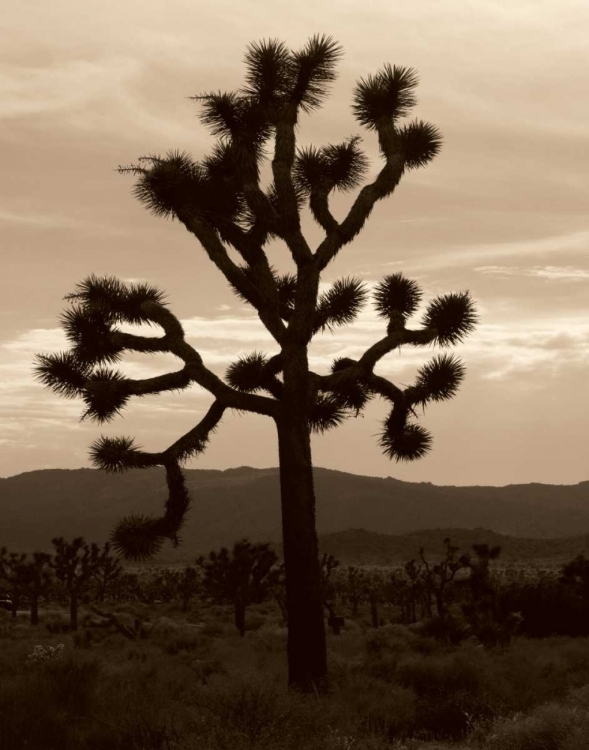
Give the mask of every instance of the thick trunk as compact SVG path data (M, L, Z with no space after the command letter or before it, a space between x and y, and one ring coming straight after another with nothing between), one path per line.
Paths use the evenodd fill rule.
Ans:
M17 618L17 614L19 601L19 597L15 595L14 595L12 599L12 606L11 611L12 619L16 619Z
M281 500L286 592L286 605L288 616L288 636L287 651L288 657L289 687L308 693L316 692L325 693L328 689L326 642L320 567L315 517L315 501L309 427L304 404L304 392L299 393L303 403L295 401L291 392L289 402L290 408L285 408L277 421L280 468ZM285 387L288 375L285 371Z

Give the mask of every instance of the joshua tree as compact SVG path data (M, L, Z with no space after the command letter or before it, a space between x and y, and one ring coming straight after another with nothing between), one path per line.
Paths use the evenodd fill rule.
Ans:
M194 566L186 566L182 571L178 577L178 593L181 599L182 605L182 611L186 613L189 607L190 601L201 589L201 580L199 576L199 572Z
M25 583L23 579L22 572L23 568L26 564L27 553L8 552L5 546L0 549L0 578L6 581L12 604L11 614L13 619L16 619L19 604L21 599L25 594Z
M20 581L23 593L29 598L30 608L30 619L31 625L37 625L39 620L38 613L39 598L46 592L52 581L52 571L50 566L51 556L48 554L40 552L33 552L31 560L26 560L17 568L17 575Z
M470 566L470 557L465 554L458 556L459 547L452 544L450 538L445 538L446 554L445 558L438 563L430 565L425 557L424 548L420 548L419 553L424 566L421 572L425 585L432 594L436 603L437 615L443 622L447 615L446 595L448 586L454 579L458 571ZM411 566L415 561L411 561L408 565ZM409 570L407 565L405 570Z
M101 554L97 544L88 545L82 537L76 537L70 544L62 537L51 540L57 552L51 562L51 566L54 570L57 578L62 582L70 600L70 624L72 630L77 630L77 617L79 601L83 594L88 590L92 578L97 570L100 563Z
M98 598L101 603L104 602L107 590L121 574L123 569L120 559L110 554L111 548L111 544L106 542L97 560L97 564L92 576L98 585Z
M204 572L203 591L216 603L231 603L234 607L234 617L235 625L242 637L245 635L245 613L248 605L261 602L269 593L269 587L273 581L273 567L278 558L267 543L252 544L245 539L234 544L231 556L225 546L218 552L210 552L207 560L202 556L196 559L196 564Z
M176 544L190 502L180 466L201 452L227 409L266 415L276 423L279 453L282 524L289 629L288 636L289 685L306 691L327 690L327 666L310 433L325 431L360 413L373 396L380 396L389 404L379 441L385 455L400 462L423 457L431 447L431 435L416 422L416 408L454 396L465 373L462 363L451 355L439 355L421 368L413 385L403 389L373 371L380 359L404 346L454 345L472 331L477 317L468 291L433 298L424 311L419 328L406 327L418 309L422 293L417 283L398 273L387 276L375 287L374 304L383 322L383 336L357 359L335 358L327 375L309 369L308 346L315 335L352 322L366 301L367 290L358 278L338 278L325 293L318 293L321 276L343 247L359 235L376 203L392 194L405 172L427 165L441 149L441 135L434 126L420 121L401 124L416 103L417 74L411 69L388 65L356 83L352 110L358 123L376 134L383 163L374 179L363 186L341 222L330 209L330 195L359 187L370 166L356 135L339 144L297 149L295 133L301 112L307 114L320 107L332 82L341 49L330 37L314 36L301 51L291 52L281 41L253 43L246 53L246 86L234 93L208 93L194 98L202 105L201 121L220 139L210 155L198 161L179 151L139 158L138 165L118 169L136 176L135 196L154 214L178 220L193 235L239 297L254 309L279 349L271 356L255 352L232 363L224 381L206 367L199 353L186 341L182 324L165 305L163 292L146 284L127 285L114 278L87 277L67 299L73 304L61 320L73 348L67 353L39 356L36 372L43 383L65 397L81 397L87 406L83 416L102 423L116 417L131 397L182 389L196 383L213 394L213 404L198 424L161 453L142 452L131 437L99 438L90 449L94 466L113 472L156 466L165 467L169 492L163 517L127 516L116 528L112 542L127 558L144 558L156 552L166 538ZM172 352L185 364L180 371L143 380L133 380L110 368L126 352ZM265 245L281 240L288 248L295 270L282 273L272 266ZM325 236L313 251L301 230L301 213L306 203ZM164 336L146 337L120 331L119 323L159 325ZM271 184L264 188L260 172L267 141L274 138Z

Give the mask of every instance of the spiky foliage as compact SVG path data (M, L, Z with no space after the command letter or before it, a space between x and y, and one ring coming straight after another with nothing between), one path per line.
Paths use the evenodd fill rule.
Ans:
M417 102L414 92L418 84L418 78L416 73L413 69L395 65L386 64L376 75L370 75L365 79L361 79L356 86L354 93L354 103L352 108L357 121L366 128L376 130L380 122L385 118L396 119L405 117Z
M35 372L40 381L60 395L84 401L83 416L103 424L118 416L132 398L184 389L195 383L213 395L214 402L198 424L161 452L145 452L130 438L101 437L90 448L94 466L114 473L133 468L164 467L169 490L161 518L135 515L124 518L113 531L112 546L126 559L146 559L156 554L167 540L177 545L190 503L181 467L186 460L201 453L227 409L271 416L277 427L280 452L288 630L289 683L308 692L326 688L326 661L316 537L310 435L331 430L352 416L358 416L373 396L381 396L391 409L378 440L385 455L398 461L418 460L429 451L432 436L417 423L415 408L454 396L465 372L456 358L440 356L420 369L415 383L404 390L374 370L386 355L410 346L449 346L463 340L477 322L473 303L467 291L436 298L428 305L420 328L407 327L421 300L421 288L400 273L387 276L375 287L374 305L384 324L382 337L356 358L336 358L325 376L309 370L309 346L315 334L355 323L366 299L366 286L356 277L334 279L326 292L319 294L322 272L361 231L377 203L393 193L406 171L426 165L440 151L441 135L435 127L419 120L401 124L416 103L417 76L411 68L389 65L359 81L352 95L355 120L377 135L382 163L374 179L362 185L369 165L357 135L335 144L296 148L300 115L321 106L333 81L341 49L331 37L316 34L301 50L293 51L276 39L250 44L245 56L246 78L244 87L233 92L209 91L191 98L199 104L199 118L217 140L211 152L198 160L179 150L144 157L119 171L135 176L134 196L155 215L177 219L198 242L240 300L251 306L278 346L277 353L240 353L223 379L206 367L199 352L187 342L181 322L167 307L162 292L147 284L127 284L115 278L88 276L67 299L70 305L61 322L71 348L66 354L39 355ZM132 379L113 369L126 352L172 354L184 364L181 370L152 378ZM285 244L296 271L275 270L265 246L272 240ZM325 235L314 251L302 233L301 211L306 205ZM330 201L334 193L359 189L341 222L331 212ZM125 332L124 325L147 324L161 329L164 335L144 336ZM261 185L261 168L272 141L271 177L266 188Z
M267 378L267 373L266 366L268 362L268 357L258 352L253 352L252 354L244 356L228 367L226 374L226 380L233 388L246 393L252 393L259 390L264 389Z
M409 462L422 458L430 451L432 440L430 433L420 425L406 422L402 427L395 424L395 420L391 414L384 423L384 427L380 435L379 443L386 455L397 462L404 461Z
M467 291L458 293L453 293L439 297L430 302L423 320L423 328L435 329L435 342L442 346L455 345L463 341L466 336L473 331L477 321L474 303Z
M437 402L452 398L457 392L465 374L465 367L454 355L442 355L433 359L419 369L415 385L406 391L412 403L424 406L430 402Z
M357 146L361 141L360 136L352 136L342 143L316 148L312 146L300 150L296 157L293 169L293 179L303 195L310 195L313 190L325 189L328 193L334 190L347 192L358 186L365 175L369 165L367 158Z
M357 278L347 278L335 281L328 291L322 294L318 301L315 317L315 331L323 331L327 329L331 331L333 327L347 325L353 322L360 311L367 296L367 291L362 281Z
M421 121L416 121L400 128L398 132L402 145L406 169L414 169L424 167L439 154L442 146L442 135L438 128L429 123Z
M397 314L405 320L412 316L418 308L422 293L416 281L406 278L401 272L387 276L378 283L374 291L374 306L380 318L390 319Z
M165 538L162 532L162 524L160 520L138 514L123 517L117 524L111 535L111 540L114 550L125 559L133 561L143 561L154 557L162 548Z

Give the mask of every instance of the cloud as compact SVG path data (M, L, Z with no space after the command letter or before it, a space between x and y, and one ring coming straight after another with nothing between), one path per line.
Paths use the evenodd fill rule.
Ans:
M528 268L490 265L477 267L474 270L480 273L506 277L515 276L523 276L535 278L540 278L549 281L585 281L589 280L589 270L572 266L536 266Z

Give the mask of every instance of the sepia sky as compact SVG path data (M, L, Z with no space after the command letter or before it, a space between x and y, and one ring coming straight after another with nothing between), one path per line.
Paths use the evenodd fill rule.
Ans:
M37 469L88 467L87 448L98 435L132 435L148 450L162 450L197 422L212 400L202 389L133 401L123 417L103 426L80 421L81 403L63 400L38 384L32 376L33 356L67 348L58 323L64 296L89 273L153 282L165 290L172 310L183 320L189 340L218 375L243 352L276 350L258 319L236 298L197 242L180 224L151 216L132 196L133 178L114 171L144 155L178 148L201 158L214 142L197 119L198 105L187 97L211 90L234 90L243 83L243 56L249 42L276 37L297 50L315 33L331 34L344 48L338 78L323 109L300 119L299 144L323 145L360 133L374 176L380 165L375 137L355 122L350 107L354 81L378 70L385 62L415 68L419 73L418 104L411 116L434 123L444 134L443 152L426 168L408 173L392 197L378 203L361 235L325 270L324 283L349 275L361 276L369 286L399 269L422 285L425 300L442 293L469 290L477 302L481 322L469 340L455 349L467 367L467 377L456 399L428 408L420 422L434 434L431 455L413 464L394 464L381 453L376 440L387 406L375 400L361 417L313 441L314 465L356 473L443 484L575 483L589 479L589 100L587 96L589 5L585 0L414 0L410 3L369 0L241 2L80 0L20 1L4 7L0 30L0 287L0 477ZM266 467L278 464L274 424L265 417L227 414L203 455L190 468ZM385 332L369 304L355 325L319 337L310 350L313 369L323 374L335 356L357 357ZM376 370L400 385L410 384L418 366L435 354L433 348L389 354ZM144 377L179 367L172 357L133 357L122 368L129 376ZM289 262L282 246L269 247L272 263L286 271ZM337 198L333 210L341 220L356 193ZM322 233L307 216L304 225L315 247Z

